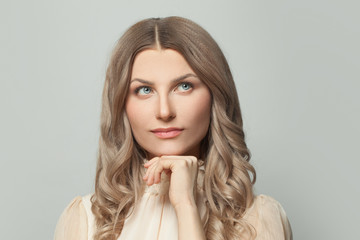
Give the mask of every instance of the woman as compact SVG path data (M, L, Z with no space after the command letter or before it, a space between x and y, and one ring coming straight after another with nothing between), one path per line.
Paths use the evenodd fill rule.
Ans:
M103 95L101 119L101 133L94 195L75 198L60 217L55 234L55 239L217 239L291 239L291 230L284 211L278 202L266 195L254 196L252 187L256 177L255 170L249 162L250 154L245 142L240 109L234 82L226 60L218 45L206 31L191 21L177 16L159 19L147 19L135 24L121 37L114 50L107 72Z

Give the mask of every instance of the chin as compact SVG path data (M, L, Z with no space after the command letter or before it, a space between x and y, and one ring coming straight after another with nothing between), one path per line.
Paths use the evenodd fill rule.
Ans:
M150 157L151 156L155 156L158 157L166 155L171 156L176 156L185 155L184 152L170 151L162 151L158 152L154 152L154 153L149 152Z
M180 149L176 148L172 149L168 147L163 149L159 149L156 151L147 151L148 155L150 156L159 157L165 155L173 156L186 155L187 151L183 150L185 149Z

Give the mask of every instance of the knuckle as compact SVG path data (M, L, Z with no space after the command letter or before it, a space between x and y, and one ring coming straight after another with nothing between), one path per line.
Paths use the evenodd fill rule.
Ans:
M180 160L178 160L178 162L179 166L183 167L187 167L188 166L188 162L184 159Z
M160 164L156 166L155 171L155 172L159 172L162 171L162 166Z
M197 165L197 159L198 158L191 156L187 159L189 165L192 166Z

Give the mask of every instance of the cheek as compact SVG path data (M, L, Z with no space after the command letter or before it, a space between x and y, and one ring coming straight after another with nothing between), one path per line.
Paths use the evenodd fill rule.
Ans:
M125 104L125 108L126 114L131 125L132 125L133 119L135 119L137 118L133 115L136 115L136 112L134 111L134 107L131 101L127 101L126 106Z
M128 100L128 101L126 104L125 110L132 129L134 132L134 130L136 131L141 124L142 123L144 122L144 118L146 118L146 114L143 113L141 109L143 109L135 102L137 101Z
M204 94L200 95L188 102L186 102L186 106L182 106L186 117L192 125L201 126L207 129L208 125L210 121L211 101L211 97L210 94Z

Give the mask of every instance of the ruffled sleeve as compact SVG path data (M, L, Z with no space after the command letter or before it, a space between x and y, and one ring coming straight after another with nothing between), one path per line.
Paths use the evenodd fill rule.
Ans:
M292 240L292 232L291 227L285 212L279 202L272 198L268 196L264 195L258 195L255 199L253 204L247 211L244 217L256 230L256 240Z
M55 232L54 236L54 240L87 240L87 231L88 233L87 226L87 216L86 211L83 205L82 197L76 197L66 208L61 215L58 221Z

